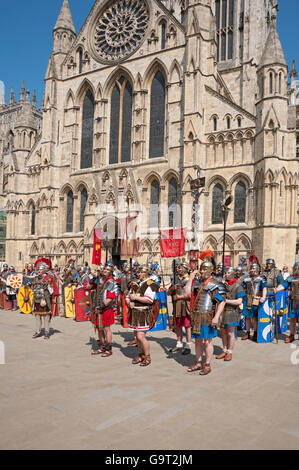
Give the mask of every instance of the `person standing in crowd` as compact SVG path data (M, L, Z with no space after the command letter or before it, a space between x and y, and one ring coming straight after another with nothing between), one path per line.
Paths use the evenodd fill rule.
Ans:
M51 261L45 258L41 258L36 261L35 266L37 273L32 282L31 287L33 294L33 308L32 312L35 317L36 323L36 331L32 338L35 339L41 337L42 326L44 326L44 339L50 339L50 325L52 310L52 306L51 297L53 293L53 279L46 273L51 266Z
M226 298L224 310L220 318L220 324L223 347L223 352L216 356L216 359L224 359L224 361L232 361L232 354L235 343L235 329L238 325L240 320L240 312L239 308L242 304L242 300L245 296L242 286L242 278L236 279L235 276L235 269L232 267L227 267L225 273L225 279L227 298Z
M108 357L112 355L112 334L111 327L114 323L114 305L116 301L115 286L115 282L113 276L113 265L108 263L103 267L102 279L101 276L101 272L97 272L97 276L89 280L88 288L95 291L92 306L92 312L91 319L95 329L98 333L99 342L100 346L97 350L92 352L92 356L99 354L103 357Z
M10 310L14 311L18 310L17 301L17 295L18 289L11 287L10 283L10 279L14 276L16 275L15 269L12 265L9 268L9 273L7 277L6 278L6 292L8 301L10 306Z
M150 278L150 272L148 266L139 266L137 269L137 273L138 282L132 284L126 299L127 305L130 309L129 320L129 328L136 333L136 338L138 343L139 355L133 359L132 364L138 364L144 367L151 364L150 347L148 340L146 338L146 332L150 329L153 318L152 306L156 295L160 287Z
M217 337L217 327L220 316L224 309L226 297L226 291L224 283L215 276L216 267L214 259L214 254L210 249L200 255L202 262L200 268L200 285L194 289L193 300L191 303L191 318L192 330L195 340L196 362L188 368L188 372L199 371L199 374L204 376L211 372L211 363L214 351L213 338ZM192 284L198 272L195 271L191 273L185 288L185 299L192 299ZM203 367L203 351L204 345L206 358Z
M191 353L192 340L191 333L190 302L184 299L184 290L189 278L189 267L187 262L181 262L176 266L177 274L176 279L173 279L172 286L168 290L167 294L172 297L173 307L173 314L175 331L177 336L177 342L175 347L169 351L170 353L181 352L184 356ZM186 344L183 349L183 328L185 328L186 336Z
M275 293L288 289L289 291L289 311L288 315L290 320L290 335L285 339L285 343L290 343L294 342L296 333L296 323L299 319L299 262L296 262L293 267L293 271L292 276L289 276L284 282L280 282L279 286L275 289Z
M254 333L251 341L257 341L258 313L259 305L265 302L267 295L267 281L265 277L260 274L260 267L258 263L255 262L250 265L249 275L244 277L243 281L242 286L246 295L243 309L243 313L246 318L246 330L245 334L242 338L242 340L250 339L250 330L253 326Z

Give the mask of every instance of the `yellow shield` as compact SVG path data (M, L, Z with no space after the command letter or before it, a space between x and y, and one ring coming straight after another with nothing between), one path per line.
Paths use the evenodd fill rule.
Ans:
M20 309L22 313L28 314L32 313L33 301L33 293L30 287L28 286L22 286L19 291L18 296L18 304Z
M71 318L75 318L75 286L65 287L65 305L66 317Z

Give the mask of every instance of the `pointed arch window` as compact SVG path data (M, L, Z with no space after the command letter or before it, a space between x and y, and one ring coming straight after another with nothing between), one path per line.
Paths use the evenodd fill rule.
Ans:
M115 83L111 97L111 108L110 131L110 148L109 163L114 164L123 162L127 162L131 160L132 128L132 117L133 95L132 87L130 81L123 76L121 76Z
M74 198L72 190L69 190L67 194L67 203L66 212L67 210L66 217L66 232L73 232L73 222L74 202Z
M151 158L162 157L164 153L165 119L165 99L166 95L165 90L165 80L163 75L159 70L155 75L152 82L151 88L150 111L150 129L149 152L149 157Z
M78 52L79 64L79 74L81 74L83 70L83 52L81 48L80 48Z
M150 228L158 228L159 226L159 210L160 190L160 186L158 181L157 180L153 180L151 184L150 199Z
M31 209L31 235L35 235L36 229L36 211L35 204L32 204Z
M235 0L216 0L216 18L217 40L217 61L224 61L229 60L233 58L233 48L234 26L234 19L235 5L234 7Z
M269 79L269 93L272 94L273 92L273 74L274 73L270 72Z
M88 194L86 189L84 187L81 192L80 205L80 232L83 232L84 230L84 218L87 202L88 198Z
M178 187L176 178L172 177L169 182L168 195L168 221L169 227L177 227L178 225Z
M222 223L222 204L224 196L224 190L221 184L217 183L214 187L212 197L212 224L218 224Z
M91 168L93 163L93 145L94 123L94 98L92 93L89 89L85 96L83 105L82 128L81 158L81 168Z
M246 186L243 182L239 182L236 186L235 190L234 205L234 223L244 223L246 220Z
M166 45L166 23L163 21L161 24L161 48L162 50L165 49Z
M217 119L215 116L213 119L213 127L214 131L217 131Z

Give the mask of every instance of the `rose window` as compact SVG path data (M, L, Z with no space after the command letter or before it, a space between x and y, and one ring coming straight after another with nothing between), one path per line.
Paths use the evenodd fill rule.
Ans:
M106 61L116 61L125 58L133 53L141 44L144 39L149 20L149 11L148 6L145 0L119 0L103 11L97 20L94 29L93 38L94 46L97 56Z

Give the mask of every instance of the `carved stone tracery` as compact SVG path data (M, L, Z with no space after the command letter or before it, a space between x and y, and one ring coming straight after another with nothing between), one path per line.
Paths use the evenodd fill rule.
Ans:
M115 62L124 59L133 53L141 44L145 36L147 27L149 22L149 9L146 0L118 0L104 10L97 19L92 34L92 40L95 52L98 58L106 62Z

